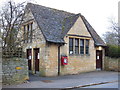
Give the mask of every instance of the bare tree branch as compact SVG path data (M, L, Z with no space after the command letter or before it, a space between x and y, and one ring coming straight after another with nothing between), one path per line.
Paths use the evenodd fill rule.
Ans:
M114 18L109 18L110 25L109 29L111 30L109 31L108 31L104 34L103 35L104 39L107 44L120 45L120 30L118 26L118 24L115 20Z
M17 4L14 3L16 2L14 2L10 0L10 1L7 2L5 6L5 8L4 6L1 12L1 21L0 19L2 30L3 28L2 34L3 44L3 48L12 48L18 45L16 44L17 36L17 35L19 31L19 27L22 21L22 16L24 12L25 2Z

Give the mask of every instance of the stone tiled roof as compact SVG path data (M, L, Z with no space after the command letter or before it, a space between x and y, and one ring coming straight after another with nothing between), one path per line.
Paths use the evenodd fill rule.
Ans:
M29 8L31 11L36 21L44 36L46 40L46 41L56 43L65 43L63 37L64 39L64 37L76 21L79 16L82 16L79 14L75 14L60 10L55 10L57 9L50 8L35 4L29 3L28 3L26 8ZM105 43L102 40L95 31L92 27L87 21L84 17L82 17L85 24L88 30L95 41L95 44L103 45Z
M76 15L65 18L62 23L63 24L62 27L61 37L64 38L64 37L70 29L74 24L80 15L81 14L76 14Z
M100 37L89 23L82 14L81 17L87 29L91 35L94 40L96 46L106 46L106 44L104 42Z

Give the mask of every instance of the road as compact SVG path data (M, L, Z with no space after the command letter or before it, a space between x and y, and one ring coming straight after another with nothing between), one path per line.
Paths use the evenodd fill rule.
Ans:
M58 76L56 77L42 77L36 76L34 75L30 76L30 80L26 83L21 84L17 85L6 85L2 87L5 88L61 88L65 89L63 88L67 89L76 87L81 88L118 88L118 72L101 71L95 71L93 72L84 73L73 75ZM75 88L76 89L78 88Z
M88 85L90 84L86 85L80 86L72 88L72 90L80 90L80 88L101 88L99 89L104 88L113 88L118 90L118 87L120 90L118 83L118 81L112 81L114 82L109 82L99 84L101 83L99 83L95 85L95 84Z
M112 82L114 83L109 83L97 85L89 86L83 88L118 88L118 82Z

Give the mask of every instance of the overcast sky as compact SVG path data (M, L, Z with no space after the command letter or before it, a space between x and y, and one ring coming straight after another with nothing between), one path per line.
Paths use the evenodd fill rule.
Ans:
M61 10L62 10L74 13L80 13L86 17L86 18L97 32L101 37L102 35L102 34L109 30L108 28L110 25L108 17L109 18L115 18L116 22L117 21L118 15L118 3L120 0L32 0L30 1L44 6L45 6L58 9ZM2 6L4 2L9 1L7 0L0 0L0 5ZM12 0L16 2L22 2L26 0L24 0ZM31 0L27 0L29 1Z

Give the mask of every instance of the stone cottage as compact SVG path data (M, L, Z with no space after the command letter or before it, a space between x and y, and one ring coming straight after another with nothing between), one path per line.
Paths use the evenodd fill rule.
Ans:
M104 47L106 46L102 39L100 37L85 18L83 15L79 14L70 13L65 11L53 9L54 8L45 7L40 5L29 3L28 3L26 7L23 19L22 28L24 41L23 45L24 49L25 54L26 52L26 57L28 61L29 72L35 74L37 73L41 76L55 76L60 75L75 74L83 72L95 71L97 69L101 70L104 69Z

